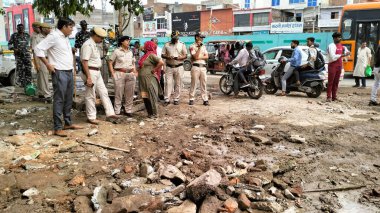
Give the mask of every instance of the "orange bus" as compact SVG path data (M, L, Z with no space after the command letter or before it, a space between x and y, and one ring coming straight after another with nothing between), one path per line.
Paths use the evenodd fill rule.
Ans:
M344 61L344 70L351 73L354 69L356 63L357 51L361 43L365 41L373 54L376 50L376 49L380 44L380 2L373 2L371 3L364 3L345 5L343 8L342 15L340 23L339 30L342 34L342 44L350 50L351 54L347 61ZM372 61L373 63L373 56Z

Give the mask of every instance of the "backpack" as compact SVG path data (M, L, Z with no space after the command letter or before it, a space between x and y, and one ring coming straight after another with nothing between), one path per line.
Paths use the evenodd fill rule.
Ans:
M315 69L319 70L320 69L324 67L325 65L325 61L323 56L321 52L321 51L316 48L317 52L316 61L315 59L314 65ZM310 51L309 53L309 58L310 56Z

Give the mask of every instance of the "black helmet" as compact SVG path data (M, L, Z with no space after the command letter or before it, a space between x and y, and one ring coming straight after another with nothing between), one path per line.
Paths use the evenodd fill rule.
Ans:
M280 63L283 61L287 61L287 58L285 56L281 56L278 60L279 64Z

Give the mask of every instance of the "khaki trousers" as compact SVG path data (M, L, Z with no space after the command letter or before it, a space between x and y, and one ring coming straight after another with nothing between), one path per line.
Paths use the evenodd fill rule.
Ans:
M36 58L36 63L38 63L39 69L37 73L37 86L38 90L37 94L40 96L44 96L46 98L50 98L51 96L51 92L49 89L49 76L50 74L46 66L41 60L37 59Z
M170 98L174 87L174 98L173 96L174 101L179 101L182 85L182 81L184 73L184 71L183 66L182 66L175 68L171 68L167 66L166 65L165 76L165 92L164 96L165 102L170 102Z
M115 104L114 108L116 114L120 114L120 112L122 105L123 95L125 99L124 105L125 111L127 113L132 113L133 101L136 82L136 78L134 74L132 73L127 73L116 71L115 74L114 84L115 92Z
M96 93L98 94L104 107L105 111L107 117L113 115L115 115L114 109L108 95L108 91L105 85L100 71L89 70L91 77L92 81L94 85L93 87L87 87L86 85L85 96L86 111L87 117L88 119L92 120L96 119L96 108L95 104L96 100ZM82 78L86 83L86 77L82 72Z
M201 92L201 96L203 100L204 101L208 101L207 86L207 71L206 67L200 67L192 66L191 73L191 83L190 92L189 94L190 100L194 100L196 91L197 81L199 80Z

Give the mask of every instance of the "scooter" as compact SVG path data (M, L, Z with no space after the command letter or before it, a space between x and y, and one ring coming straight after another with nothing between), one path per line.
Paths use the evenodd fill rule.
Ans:
M323 77L324 73L323 72L325 68L324 67L318 70L309 70L300 72L300 79L301 85L296 85L296 78L294 74L287 80L287 84L286 93L290 93L292 91L302 92L307 94L307 96L312 98L316 98L320 96L324 88L323 83L324 79ZM272 72L271 77L264 79L264 91L268 94L275 94L279 90L281 90L281 78L285 73L284 69L286 64L286 57L282 57L278 60L279 64L278 67Z
M219 82L219 87L223 94L230 95L233 91L235 95L238 95L240 91L247 92L248 96L253 99L258 99L263 95L264 86L260 76L265 74L265 71L262 65L256 68L249 74L245 74L245 77L250 86L243 88L240 87L245 83L240 79L238 72L239 72L239 68L234 66L230 64L227 64L225 72Z

